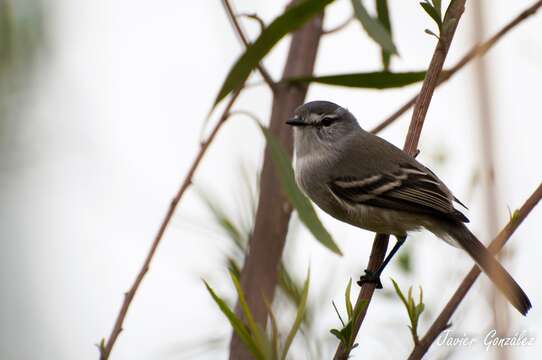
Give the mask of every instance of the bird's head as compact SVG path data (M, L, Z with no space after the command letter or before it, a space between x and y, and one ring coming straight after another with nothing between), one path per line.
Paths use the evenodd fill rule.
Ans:
M346 109L334 103L327 101L312 101L301 106L296 109L293 116L285 123L294 127L295 139L296 147L303 146L305 142L307 147L312 148L317 144L314 143L329 144L338 141L359 128L357 121L353 115Z

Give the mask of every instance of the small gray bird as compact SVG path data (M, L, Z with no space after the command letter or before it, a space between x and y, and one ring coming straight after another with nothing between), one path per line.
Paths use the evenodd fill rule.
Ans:
M479 240L463 224L469 221L460 211L454 208L454 201L463 206L440 179L430 170L405 152L386 141L362 129L353 115L346 109L328 101L313 101L300 106L286 123L294 127L295 175L299 187L323 210L339 220L361 228L380 233L394 235L398 241L379 269L373 273L366 270L359 283L370 281L381 287L379 277L384 268L406 239L407 233L424 228L451 244L464 249L502 292L519 312L525 315L531 307L530 301L522 289Z

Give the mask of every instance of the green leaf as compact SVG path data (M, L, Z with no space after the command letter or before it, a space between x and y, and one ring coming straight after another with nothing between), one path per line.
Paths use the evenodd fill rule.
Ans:
M425 29L424 32L427 34L431 35L435 37L439 40L440 40L440 37L434 33L434 32L429 29Z
M229 72L216 98L212 109L231 92L241 87L248 77L250 73L260 62L265 56L284 36L300 27L313 16L323 11L326 6L335 0L305 0L288 7L284 13L276 18L268 27L264 29L256 40L250 45L233 66Z
M376 0L376 5L377 15L378 19L382 25L387 31L392 38L392 33L391 22L389 17L389 13L387 0ZM381 55L383 67L384 70L388 72L389 68L391 57L391 53L381 48Z
M438 15L441 20L442 18L442 11L441 0L432 0L433 6L435 10L436 10Z
M253 339L250 335L247 329L240 319L237 317L233 311L231 311L223 299L219 297L209 285L205 280L204 283L211 296L222 312L227 318L232 326L234 331L239 337L242 342L246 345L248 350L253 354L256 359L264 359L263 353L257 346Z
M371 17L363 5L361 0L351 0L356 18L359 20L362 26L370 37L379 44L381 48L387 51L392 54L398 54L396 47L394 44L390 34L382 24L378 20Z
M408 304L406 299L404 295L398 285L394 279L390 278L393 284L395 291L407 309L408 309Z
M346 336L345 335L341 330L335 329L331 329L330 332L332 334L338 338L341 343L347 344L348 339L344 337Z
M310 268L309 270L304 285L301 298L301 301L298 307L296 317L292 326L287 336L285 341L284 346L281 357L282 360L285 360L290 346L294 338L300 327L302 319L303 319L307 301L310 281Z
M425 76L425 71L396 73L385 71L377 72L356 73L321 76L316 77L312 76L291 78L284 80L291 82L309 83L311 82L337 86L361 88L385 89L401 87L422 81Z
M345 324L340 314L334 301L332 301L332 304L335 311L340 321L344 328Z
M291 165L291 161L283 148L266 128L260 125L260 127L266 139L270 152L272 158L276 166L283 189L293 207L297 210L300 219L319 242L333 252L341 256L343 255L331 236L319 219L312 205L309 200L298 188L296 184L293 170Z
M279 334L277 322L276 317L273 311L271 304L265 299L264 300L267 309L270 316L272 336L271 345L271 359L278 359L279 349Z
M238 297L238 301L249 329L252 336L255 340L259 348L261 349L265 348L266 342L261 330L260 329L254 319L246 301L245 296L238 279L234 274L230 272L230 276L233 283L235 287Z
M239 250L245 252L245 249L247 241L247 237L239 228L235 223L233 219L228 216L223 206L221 206L213 195L205 192L198 188L196 188L196 193L204 203L213 216L215 220L224 232L233 242Z
M442 20L440 15L438 11L433 7L433 5L426 1L427 2L420 2L420 4L425 11L436 23L439 29L441 29L442 24Z
M345 293L345 301L348 317L350 319L352 319L353 313L353 307L351 301L351 291L352 279L350 279L347 285Z
M422 303L420 303L416 305L416 314L418 318L419 318L419 317L424 310L425 309L425 305Z

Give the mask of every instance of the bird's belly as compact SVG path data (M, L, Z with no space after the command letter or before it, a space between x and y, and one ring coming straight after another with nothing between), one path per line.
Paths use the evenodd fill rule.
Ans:
M414 214L405 212L386 209L360 204L352 205L341 203L329 204L326 207L331 205L334 209L326 209L319 205L324 210L336 218L349 224L355 226L374 232L402 236L406 235L410 231L415 231L424 226L423 219Z

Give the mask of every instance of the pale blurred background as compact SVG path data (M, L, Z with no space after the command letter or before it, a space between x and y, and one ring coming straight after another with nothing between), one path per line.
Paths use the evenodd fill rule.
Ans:
M9 58L0 63L0 359L98 359L98 350L94 345L109 334L124 294L136 275L170 201L198 149L203 121L229 68L242 51L219 1L63 0L0 0L2 42L10 37ZM216 223L193 189L186 194L128 314L124 329L113 351L111 359L226 359L230 327L203 287L203 277L222 295L233 300L233 289L227 277L224 256L233 246L216 228ZM541 147L542 12L509 33L487 56L495 140L500 228L508 221L508 209L518 208L542 180ZM481 166L478 99L474 86L474 67L470 65L435 93L421 138L419 160L432 167L470 209L471 229L487 242L482 184L472 180ZM330 358L337 343L328 330L339 325L330 300L341 303L348 278L357 278L365 267L372 242L372 234L340 223L320 212L320 216L346 255L341 259L323 248L300 226L297 241L288 243L286 260L300 280L310 263L313 277L308 301L317 308L314 327L323 347L322 358ZM252 121L236 116L224 126L196 174L195 185L235 214L246 186L239 169L244 166L255 184L265 142ZM427 311L419 327L423 334L473 263L467 256L424 232L411 238L405 251L412 253L412 272L406 273L395 264L384 272L384 286L390 290L389 276L396 278L403 287L423 285ZM509 349L513 359L539 359L542 354L540 264L542 253L542 209L536 208L511 239L506 266L530 296L534 308L525 319L510 307L510 334L523 330L536 338L534 346ZM388 291L377 294L360 333L354 358L388 359L405 357L412 347L406 311ZM402 57L391 60L394 72L426 69L436 41L423 30L435 26L416 1L389 1L395 41ZM380 50L354 22L343 31L322 38L315 73L324 74L380 70ZM419 90L419 84L396 90L380 91L311 86L307 100L327 99L349 108L367 129L373 127ZM492 326L487 279L482 276L452 319L457 332L482 338ZM510 2L485 0L486 38L533 2L525 0ZM270 112L271 92L263 85L245 91L235 109L250 110L266 122ZM474 43L472 12L466 7L446 64L454 64ZM287 2L236 0L237 11L259 14L267 23L282 12ZM264 61L275 79L280 77L289 41L285 39ZM326 11L325 25L329 29L349 16L350 1L339 0ZM480 345L456 349L449 358L494 359L496 354ZM380 135L402 147L409 119L406 114ZM295 340L295 359L310 358L300 340ZM444 358L451 349L434 346L428 358ZM258 25L244 20L252 39L258 34Z

